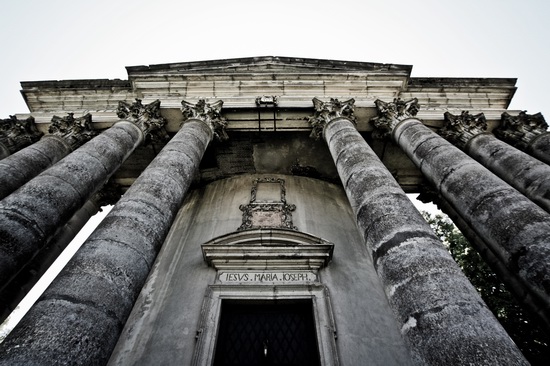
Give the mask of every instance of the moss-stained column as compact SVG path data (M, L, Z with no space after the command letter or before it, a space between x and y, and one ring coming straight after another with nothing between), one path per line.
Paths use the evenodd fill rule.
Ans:
M4 159L0 161L0 199L2 199L16 190L43 171L56 163L71 152L98 134L93 130L91 124L92 116L89 114L79 118L74 118L73 113L69 113L66 117L53 116L49 129L49 135L45 136L40 140L27 147L16 152Z
M203 154L214 135L225 136L224 132L214 132L216 128L225 126L225 122L219 118L222 101L209 105L202 100L196 105L184 104L184 124L179 131L143 172L110 212L23 320L0 346L0 365L64 364L85 365L102 365L106 363L149 271L198 168Z
M419 120L413 117L418 109L416 99L408 102L397 100L388 104L377 99L376 103L379 110L379 117L374 119L374 125L391 133L392 138L418 167L436 190L480 237L512 272L515 273L527 283L531 291L544 300L546 311L550 308L550 224L550 215L508 184L427 127Z
M401 332L411 351L415 362L420 365L471 365L523 365L527 364L520 352L486 306L453 259L389 172L358 132L354 123L353 112L353 100L342 102L333 99L328 104L314 99L316 114L312 120L313 136L323 136L329 147L348 198L356 215L357 223L372 254L376 269L391 305L401 326Z
M108 182L101 190L94 194L71 218L63 227L59 228L55 234L48 242L9 282L1 286L0 295L0 322L4 321L23 298L27 294L80 231L93 215L100 211L102 206L115 204L122 194L122 188L113 182Z
M36 127L34 118L32 116L24 120L20 120L15 116L10 116L10 119L0 119L0 159L4 159L6 157L39 140L43 133L39 132Z
M496 138L493 134L487 132L487 123L483 113L472 115L464 110L460 115L454 115L448 112L445 113L445 126L439 130L439 134L458 147L545 210L550 213L550 166Z
M131 106L123 104L119 109L119 116L128 120L119 122L101 134L97 136L39 175L0 202L0 285L6 284L47 242L59 227L63 226L82 205L101 187L151 131L162 128L166 121L160 116L160 101L156 101L144 107L139 100Z
M517 116L512 116L505 111L502 115L500 126L493 131L496 136L509 144L550 165L550 133L548 130L548 125L541 113L530 115L523 111Z

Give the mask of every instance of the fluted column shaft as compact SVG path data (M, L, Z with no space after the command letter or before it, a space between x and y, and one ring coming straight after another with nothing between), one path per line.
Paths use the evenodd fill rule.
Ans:
M8 156L0 161L0 199L2 199L16 190L31 179L69 154L72 150L71 146L61 138L56 136L48 135L37 142L13 154Z
M85 243L38 302L0 347L0 365L27 364L55 364L102 365L106 363L165 237L199 166L200 161L213 135L211 127L199 119L189 119L138 178Z
M328 145L347 195L356 216L357 223L372 254L375 267L383 285L390 304L401 326L401 331L416 363L425 365L464 364L488 365L527 364L520 352L486 306L450 255L384 165L368 145L348 118L338 117L331 120L324 128L323 136Z
M519 191L546 211L550 213L550 166L496 138L493 134L487 132L487 123L483 113L472 115L465 111L458 115L453 115L449 112L445 112L445 125L439 132L439 134L458 147Z
M17 191L0 201L0 284L4 285L36 253L41 249L58 228L66 223L71 217L108 179L143 140L143 131L133 123L123 121L117 123L100 135L96 137L27 183Z
M437 190L492 249L512 271L517 272L530 286L532 291L545 300L545 304L550 304L550 263L547 259L550 255L550 215L505 182L431 130L420 121L414 118L409 118L397 123L392 134L393 139L417 166Z

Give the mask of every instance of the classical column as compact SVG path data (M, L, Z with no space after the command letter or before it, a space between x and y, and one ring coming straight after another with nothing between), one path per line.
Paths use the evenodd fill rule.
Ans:
M496 136L515 147L525 152L550 165L550 133L548 130L548 125L541 113L530 115L523 111L517 116L512 116L505 111L502 115L500 126L493 131Z
M27 183L15 192L0 201L0 284L5 284L31 258L42 248L59 227L63 226L71 217L109 178L150 132L163 128L165 121L160 115L160 100L144 106L138 101L131 106L123 103L119 108L119 115L127 120L118 122Z
M35 124L35 120L32 116L23 121L16 118L16 116L10 116L10 119L0 119L0 159L4 159L6 157L39 140L43 133L39 132Z
M114 205L118 200L122 194L121 186L109 181L80 208L63 227L59 228L52 238L48 242L9 282L0 286L0 322L4 321L23 298L27 294L80 231L90 218L100 211L102 206L110 205Z
M194 106L184 102L184 123L180 130L142 173L111 211L27 315L0 346L0 365L29 364L61 364L102 365L106 363L158 252L198 168L203 154L214 135L225 136L224 132L213 131L226 125L219 117L222 101L209 105L202 100Z
M500 280L505 284L507 288L515 297L540 323L541 328L550 333L550 314L547 308L545 301L539 297L537 293L533 293L523 279L519 277L517 273L511 271L503 262L501 257L497 255L491 250L491 246L486 243L441 195L436 192L432 186L423 185L420 190L420 194L417 199L423 202L434 202L440 210L448 216L484 261L497 275Z
M0 199L2 199L10 194L43 171L56 163L71 152L98 134L92 129L91 122L92 116L88 114L78 118L74 118L74 113L70 113L64 117L53 116L49 129L49 135L44 136L41 140L15 153L0 161Z
M550 213L550 166L496 138L492 133L487 132L487 122L483 114L472 115L464 110L460 115L454 115L448 112L444 114L445 126L437 132L442 136L465 152L502 179L515 188L546 211Z
M314 99L316 112L311 121L313 138L323 136L328 145L347 195L356 216L357 223L372 254L375 267L383 285L390 304L401 326L401 332L417 364L444 365L470 364L483 365L527 364L520 352L486 306L437 237L384 165L368 145L356 129L353 114L353 100L342 102L332 99L329 104Z
M375 125L391 133L393 140L419 168L436 190L473 229L512 272L517 273L546 304L546 309L550 309L550 263L548 259L550 255L550 215L512 187L430 129L414 116L418 108L416 100L407 101L395 100L392 104L376 100L380 116L373 120Z

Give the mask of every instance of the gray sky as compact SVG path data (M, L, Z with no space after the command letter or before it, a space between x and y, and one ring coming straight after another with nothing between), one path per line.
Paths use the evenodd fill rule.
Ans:
M413 76L452 77L518 77L518 90L510 108L525 109L530 113L542 112L550 119L546 87L550 82L547 66L550 62L549 31L550 2L546 0L463 0L459 1L437 0L396 1L346 0L335 1L285 0L182 1L104 0L83 1L73 0L0 0L2 7L0 15L0 47L2 51L0 75L0 119L12 114L28 112L20 93L19 81L38 80L103 78L128 78L124 66L255 56L283 56L403 64L413 65Z

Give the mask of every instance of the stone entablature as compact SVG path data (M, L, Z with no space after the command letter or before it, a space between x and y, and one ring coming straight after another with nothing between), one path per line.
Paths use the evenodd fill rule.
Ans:
M182 98L194 104L200 99L224 99L224 109L255 109L258 96L269 95L277 97L279 109L310 108L313 96L322 99L336 98L342 100L354 98L358 109L366 108L367 120L375 115L374 104L375 99L390 101L397 97L404 99L417 98L428 112L418 117L429 121L430 109L467 109L474 113L484 112L487 118L500 120L500 115L508 106L515 91L515 79L479 78L410 78L412 66L402 65L272 57L259 57L217 61L193 62L127 67L129 80L82 80L22 82L22 93L32 114L63 112L93 112L95 120L99 116L96 112L115 112L119 101L131 102L137 97L146 103L159 99L163 102L163 110L179 110ZM499 110L492 116L485 110ZM295 127L301 128L308 127L296 122ZM442 121L442 115L435 115L434 119ZM232 124L234 128L243 128L237 124ZM170 113L164 117L170 120Z

